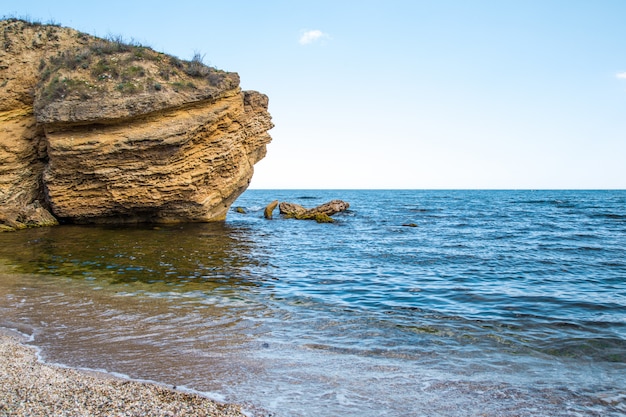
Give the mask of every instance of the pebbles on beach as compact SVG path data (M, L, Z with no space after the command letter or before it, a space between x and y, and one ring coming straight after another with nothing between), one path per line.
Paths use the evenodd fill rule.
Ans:
M240 417L245 416L239 405L221 404L196 394L184 393L153 384L125 380L95 373L85 372L39 363L33 349L19 343L18 339L10 335L0 332L0 416L145 416L191 416Z

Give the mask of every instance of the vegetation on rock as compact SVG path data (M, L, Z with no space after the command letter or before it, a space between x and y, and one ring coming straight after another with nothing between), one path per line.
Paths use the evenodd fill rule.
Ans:
M120 37L111 37L103 39L77 32L76 37L78 45L59 52L40 64L41 78L39 89L40 106L45 106L53 101L72 99L85 100L117 92L122 95L131 95L149 91L166 92L168 88L176 92L183 90L216 87L227 81L226 72L204 65L202 54L196 53L191 60L186 61L155 51L148 47L134 41L126 41Z

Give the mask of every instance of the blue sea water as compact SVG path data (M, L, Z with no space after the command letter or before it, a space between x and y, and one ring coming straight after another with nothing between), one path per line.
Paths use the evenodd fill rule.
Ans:
M65 226L0 234L0 324L31 334L45 360L82 368L99 369L194 390L224 400L245 403L252 414L283 416L626 416L626 191L248 190L237 200L224 223L164 226L110 227ZM273 221L262 218L265 205L276 199L312 207L338 197L352 204L332 225L281 218L276 211Z

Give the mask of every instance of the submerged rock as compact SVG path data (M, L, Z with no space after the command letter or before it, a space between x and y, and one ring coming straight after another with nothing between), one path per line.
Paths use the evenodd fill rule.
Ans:
M278 200L274 200L265 207L264 213L264 217L267 219L272 219L274 210L278 205Z
M307 209L300 205L294 203L282 202L279 206L280 213L287 217L302 220L314 220L320 223L331 223L334 221L330 216L348 209L350 204L341 200L333 200L311 209Z
M0 231L9 231L41 226L50 226L57 225L58 221L45 209L36 201L17 210L13 207L3 208L0 209Z
M238 74L207 67L199 57L187 62L139 45L97 38L68 28L9 19L0 21L0 31L7 40L0 52L0 204L5 220L0 220L5 229L15 229L21 225L52 225L49 216L32 216L25 223L29 206L35 203L52 217L75 223L196 222L223 220L231 204L247 188L253 174L253 165L265 156L267 143L271 141L268 130L272 128L267 96L257 92L240 90Z

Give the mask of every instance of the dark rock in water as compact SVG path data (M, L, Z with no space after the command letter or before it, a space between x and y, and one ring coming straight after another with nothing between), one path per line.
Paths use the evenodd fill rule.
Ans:
M302 206L298 204L286 202L281 202L279 206L279 210L280 214L282 214L289 217L289 216L292 217L296 215L305 213L308 210Z
M246 214L246 212L244 208L239 206L240 207L236 207L235 210L238 213L242 214Z
M328 216L332 216L334 214L344 211L348 209L350 205L346 202L341 200L333 200L323 204L307 211L309 213L319 213L324 214Z
M278 200L274 200L265 207L264 213L264 217L267 219L272 219L274 210L278 205Z
M22 229L30 227L47 226L57 225L58 223L56 219L44 208L40 205L38 201L34 201L34 202L19 209L11 208L0 208L0 231L8 231Z
M402 226L409 227L417 227L419 226L415 223L404 223L406 224L402 224Z
M279 205L280 213L287 217L302 220L314 220L320 223L329 223L333 222L332 215L346 210L349 208L349 203L339 200L333 200L311 209L307 209L302 206L297 204L284 202Z

